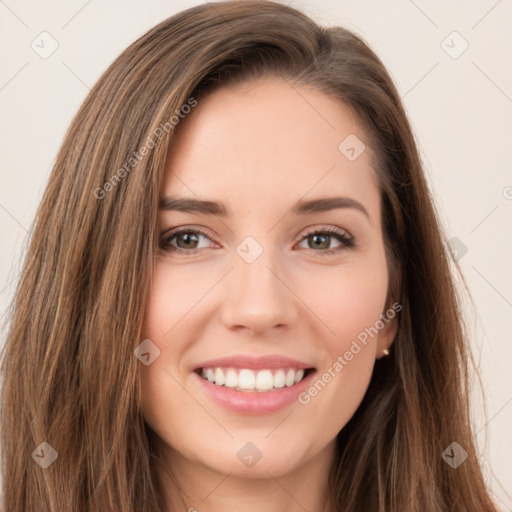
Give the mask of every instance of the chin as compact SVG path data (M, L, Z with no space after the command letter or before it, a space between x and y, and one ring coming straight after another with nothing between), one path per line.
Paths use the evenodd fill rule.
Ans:
M204 466L220 473L243 478L258 479L264 478L268 479L270 475L276 477L288 474L305 462L308 458L304 437L299 446L292 443L284 445L281 441L277 442L264 436L268 436L268 432L264 432L258 438L254 436L243 439L237 438L219 446L213 451L211 446L205 446L203 451L194 457Z

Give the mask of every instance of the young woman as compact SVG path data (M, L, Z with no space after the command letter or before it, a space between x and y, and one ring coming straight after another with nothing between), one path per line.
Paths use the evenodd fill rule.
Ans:
M343 28L322 28L297 10L275 2L236 1L202 5L172 16L136 41L109 67L88 96L69 129L40 206L15 300L3 361L1 434L5 508L6 512L230 510L381 512L496 511L483 479L471 431L468 407L468 370L471 362L445 244L408 121L396 90L382 63L361 39Z

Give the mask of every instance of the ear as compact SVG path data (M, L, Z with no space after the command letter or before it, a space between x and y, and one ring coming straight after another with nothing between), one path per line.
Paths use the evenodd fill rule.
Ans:
M398 312L400 309L394 307L397 303L382 314L382 322L384 326L380 331L377 339L376 356L376 360L386 355L382 352L386 349L389 350L396 336L398 329Z

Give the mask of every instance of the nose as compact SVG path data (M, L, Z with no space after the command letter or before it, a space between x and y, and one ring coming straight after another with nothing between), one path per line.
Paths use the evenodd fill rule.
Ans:
M248 263L235 254L234 267L226 284L227 290L226 298L223 302L221 318L224 325L231 330L246 331L250 336L270 334L279 330L284 330L294 324L298 317L296 298L287 282L286 273L280 270L275 258L271 257L270 250L265 250L254 262Z

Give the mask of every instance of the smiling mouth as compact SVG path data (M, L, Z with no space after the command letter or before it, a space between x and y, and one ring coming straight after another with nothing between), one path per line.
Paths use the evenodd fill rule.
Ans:
M299 383L314 370L314 368L302 369L287 368L267 369L256 370L241 368L207 367L209 368L198 368L195 372L205 380L219 387L223 387L242 392L261 392L277 391L284 388L289 388Z

